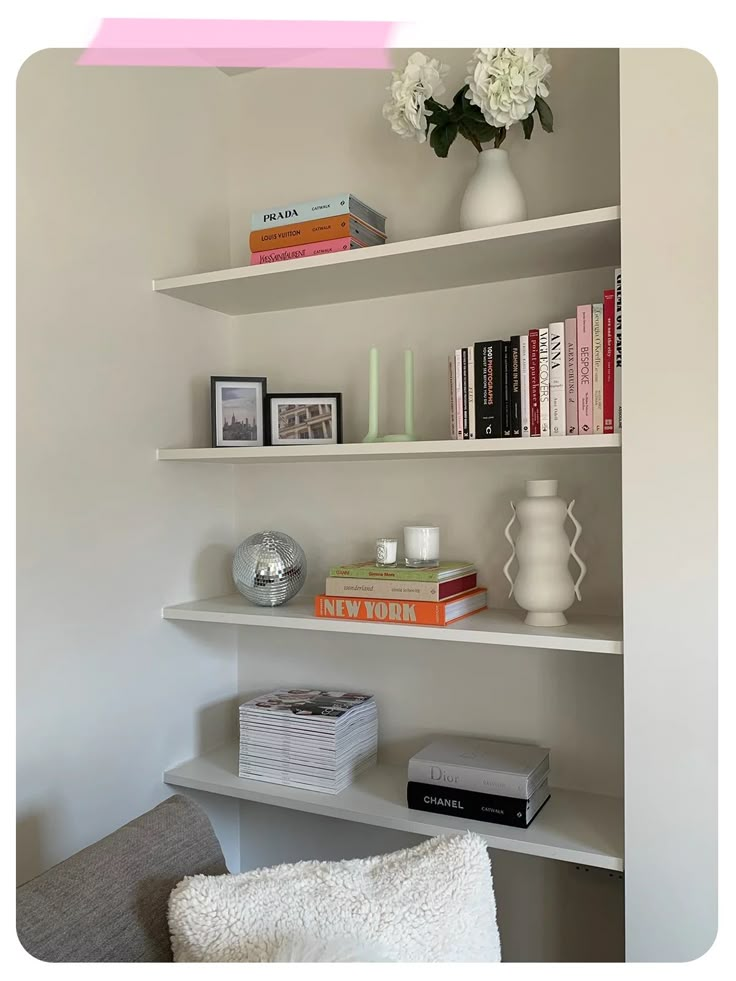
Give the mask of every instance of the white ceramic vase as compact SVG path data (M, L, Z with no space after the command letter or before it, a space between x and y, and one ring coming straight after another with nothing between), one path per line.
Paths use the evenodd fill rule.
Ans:
M513 596L520 607L527 611L525 622L531 626L550 627L562 626L568 623L564 613L580 595L580 585L588 569L574 550L583 529L573 514L574 500L567 504L557 496L557 480L531 480L526 482L526 497L515 505L511 502L513 514L505 530L505 536L512 547L512 553L503 570L512 587L509 596ZM578 564L580 571L577 581L573 580L567 565L571 555ZM571 543L565 529L565 521L569 517L575 528L575 534ZM511 527L518 518L520 530L515 542L511 536ZM515 557L518 563L518 570L514 580L508 572Z
M460 206L460 229L466 230L525 220L527 216L527 206L521 187L511 168L508 153L505 149L485 149L478 154L477 167L468 184Z

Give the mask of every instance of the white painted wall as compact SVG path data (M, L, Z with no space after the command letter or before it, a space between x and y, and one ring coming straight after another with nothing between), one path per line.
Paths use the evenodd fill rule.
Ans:
M697 958L711 946L717 930L717 161L717 80L712 66L696 51L666 50L622 50L621 64L622 172L622 253L624 276L624 383L623 510L626 800L626 913L627 959L637 961L679 961ZM663 95L654 128L640 95L654 85ZM682 120L697 118L697 138L693 144L683 141ZM687 793L679 805L671 798L679 789Z
M159 622L160 605L226 590L231 549L244 534L269 524L287 525L309 550L312 589L330 560L363 553L376 533L425 516L440 521L448 548L477 557L493 603L503 603L501 534L508 503L528 476L560 475L563 493L577 496L586 531L580 549L591 568L584 599L589 611L620 609L620 473L607 457L545 461L461 461L451 470L434 460L372 466L246 468L231 475L217 468L155 466L155 446L207 444L209 375L223 371L268 374L272 388L340 388L346 393L346 439L360 438L365 416L365 354L375 337L389 361L407 343L417 349L419 428L422 435L441 435L445 401L444 352L460 343L523 329L562 313L610 281L610 270L235 321L149 293L149 278L244 262L252 207L347 188L387 211L395 240L450 230L474 154L467 144L441 162L428 149L396 140L379 115L385 79L370 71L342 75L339 88L325 72L299 73L300 98L333 109L336 124L315 134L314 116L306 112L287 133L265 120L265 105L293 96L294 72L258 72L229 79L215 71L74 69L70 52L43 52L26 63L19 78L18 796L20 881L106 833L168 794L159 779L164 767L220 741L233 729L233 695L295 680L369 687L379 695L385 758L403 759L433 731L468 731L538 740L551 744L557 783L615 794L622 786L622 685L626 695L628 957L635 960L684 959L703 952L715 931L715 241L715 84L710 68L692 52L628 52L622 55L624 256L627 312L627 421L623 468L626 674L616 658L557 652L465 649L368 639L241 631L237 682L232 655L235 631ZM556 133L510 149L534 216L616 203L618 196L618 59L612 51L553 51ZM621 892L618 880L578 873L569 866L497 852L495 862L502 932L508 959L601 959L621 957ZM255 805L243 805L243 867L298 857L356 855L396 847L412 838ZM682 705L694 721L671 763L673 784L687 768L692 792L706 803L696 817L667 809L650 782L667 759L655 734L682 731ZM697 322L701 359L673 363L659 404L648 371L665 338L689 338ZM678 91L678 102L652 123L638 99L654 71ZM204 795L232 865L238 864L235 805ZM698 153L680 152L684 97L714 109L699 131ZM683 421L692 437L660 418L673 387L686 383L697 393ZM697 194L685 235L678 208L682 186ZM663 592L654 589L663 563L680 570ZM446 52L459 83L465 54ZM258 142L268 127L269 152Z
M159 619L163 603L214 593L227 587L227 555L232 543L232 496L227 474L219 468L169 468L155 463L156 446L200 444L208 438L208 377L227 369L230 324L224 317L152 294L151 277L228 264L229 217L225 168L226 99L230 80L213 70L75 68L75 51L42 51L25 63L18 78L18 783L18 880L22 882L148 809L171 792L160 782L163 769L225 739L235 684L234 637L228 630L180 629ZM233 867L238 863L235 804L210 798L208 804Z
M267 205L303 200L338 189L352 192L388 215L388 239L397 241L457 230L458 206L468 179L476 165L477 153L469 142L459 137L445 160L437 158L429 146L399 139L380 115L390 74L379 71L284 70L260 71L230 79L234 96L231 167L233 212L232 253L235 264L247 263L251 210ZM527 198L530 218L619 204L618 105L618 52L614 49L553 49L550 102L555 116L555 133L547 135L538 126L529 143L513 131L504 143ZM470 50L426 50L452 67L443 104L450 104L453 95L463 84ZM290 113L288 125L279 126L273 106L293 106L296 94L304 111ZM392 63L403 68L410 51L392 51Z
M376 692L380 713L382 759L403 762L436 732L458 732L532 740L551 746L556 784L618 795L622 789L622 660L591 655L492 648L456 651L456 645L251 629L240 631L239 686L244 696L284 683L355 687ZM562 494L577 497L585 533L580 549L591 570L583 591L589 612L615 612L621 609L620 459L604 456L582 458L429 461L235 468L238 508L236 541L255 531L275 526L293 534L306 548L310 570L305 592L319 592L329 563L369 554L374 538L420 520L441 525L444 553L477 560L492 606L506 606L504 525L527 477L559 477ZM387 77L375 72L341 73L338 87L332 73L268 71L233 79L235 119L231 156L233 260L246 262L250 212L261 205L298 200L336 189L351 190L389 215L389 237L396 240L456 229L459 196L474 165L474 149L463 141L442 161L427 148L398 140L380 116ZM367 351L376 342L383 355L384 431L395 431L402 418L402 347L415 350L417 426L421 438L444 437L447 432L447 354L459 345L521 331L570 314L576 303L595 298L614 281L612 269L240 318L235 321L235 371L268 377L270 391L343 391L346 441L360 440L367 424ZM555 135L537 133L529 145L510 139L514 165L528 193L531 216L610 205L618 201L618 63L615 51L553 52ZM617 877L580 872L563 864L495 852L496 883L505 955L508 960L622 959L622 883ZM384 851L411 843L415 837L244 803L241 854L244 868L302 857L340 858ZM271 126L267 107L292 96L296 86L310 113L298 114L287 130ZM443 52L459 85L467 52ZM328 105L335 124L315 131L315 109ZM254 141L268 131L268 152Z

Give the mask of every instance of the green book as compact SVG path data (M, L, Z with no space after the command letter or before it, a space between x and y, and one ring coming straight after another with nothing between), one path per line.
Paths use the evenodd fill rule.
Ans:
M436 567L415 569L400 565L393 567L380 566L371 561L335 566L330 568L328 576L361 579L379 579L430 582L442 582L460 577L475 572L475 566L471 563L452 560L441 562Z

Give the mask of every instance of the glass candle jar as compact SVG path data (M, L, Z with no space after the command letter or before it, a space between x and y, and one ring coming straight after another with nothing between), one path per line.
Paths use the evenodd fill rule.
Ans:
M439 528L426 526L406 526L404 530L404 543L405 563L407 567L414 568L436 567L439 563Z
M381 538L376 540L376 566L389 567L396 566L397 562L397 539Z

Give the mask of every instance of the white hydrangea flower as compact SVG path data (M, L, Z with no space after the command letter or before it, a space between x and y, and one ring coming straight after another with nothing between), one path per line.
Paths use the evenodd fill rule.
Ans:
M436 59L430 59L418 51L410 57L404 72L392 72L392 83L387 87L390 97L383 106L383 117L389 121L394 132L406 139L416 139L420 144L426 140L426 118L428 113L424 105L427 99L441 95L446 90L443 80L449 71L449 66L441 63Z
M546 98L550 91L545 81L552 69L545 49L521 48L487 48L476 50L468 66L468 76L465 81L469 86L467 97L471 103L478 106L487 122L493 126L510 128L513 124L527 118L534 111L536 95Z

